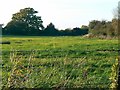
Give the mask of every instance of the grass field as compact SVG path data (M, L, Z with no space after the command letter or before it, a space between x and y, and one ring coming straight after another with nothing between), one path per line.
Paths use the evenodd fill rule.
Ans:
M104 40L95 38L91 39L84 38L79 36L71 37L72 36L66 37L48 37L28 36L6 36L2 38L2 41L10 41L10 44L3 44L2 47L2 87L7 87L22 88L24 87L29 88L97 88L95 87L104 88L110 88L110 84L114 81L110 79L112 74L112 68L116 61L118 54L117 49L118 51L118 41L117 39L113 39L109 40L105 39Z

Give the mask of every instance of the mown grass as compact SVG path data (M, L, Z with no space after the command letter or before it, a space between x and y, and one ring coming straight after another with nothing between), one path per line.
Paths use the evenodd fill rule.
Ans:
M3 59L2 63L3 87L14 87L21 88L19 87L36 88L97 88L95 87L104 88L109 88L111 83L114 82L110 79L112 71L112 67L118 55L118 40L114 39L110 40L104 40L95 38L91 39L83 38L78 36L76 37L50 37L24 36L17 37L13 36L5 36L4 38L3 36L3 41L8 41L12 42L9 45L5 44L2 45L2 53Z

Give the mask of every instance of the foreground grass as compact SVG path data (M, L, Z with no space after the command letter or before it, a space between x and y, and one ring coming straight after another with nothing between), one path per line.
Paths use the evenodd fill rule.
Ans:
M88 39L80 37L17 37L11 36L13 37L3 37L3 41L9 41L12 43L8 45L7 44L2 46L3 64L2 63L3 68L2 72L3 76L3 87L16 87L21 88L19 87L36 88L51 88L55 87L56 88L60 87L73 88L97 88L95 87L104 88L109 88L111 83L114 82L110 79L111 77L112 69L111 69L113 65L114 64L118 54L117 52L118 48L118 40L112 39L114 40L110 40L92 39Z

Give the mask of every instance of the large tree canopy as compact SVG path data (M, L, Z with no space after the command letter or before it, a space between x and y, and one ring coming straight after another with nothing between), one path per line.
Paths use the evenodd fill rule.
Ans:
M36 11L32 8L25 8L23 9L22 9L18 12L14 14L13 13L12 20L6 25L5 29L8 34L16 34L14 35L18 34L23 35L23 34L28 35L36 35L38 33L39 35L39 31L43 29L44 28L42 24L43 22L41 19L41 17L36 15L38 12Z

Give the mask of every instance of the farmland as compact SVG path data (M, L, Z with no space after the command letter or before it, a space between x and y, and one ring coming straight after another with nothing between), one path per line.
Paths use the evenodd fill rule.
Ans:
M9 44L3 44L2 47L2 87L7 88L5 87L22 88L98 88L96 87L103 88L110 88L110 86L113 81L110 79L113 71L112 72L112 67L115 63L118 55L117 49L118 51L118 40L116 39L100 39L94 38L90 39L77 36L72 37L72 36L51 37L27 36L4 36L1 41L8 41L11 43Z

